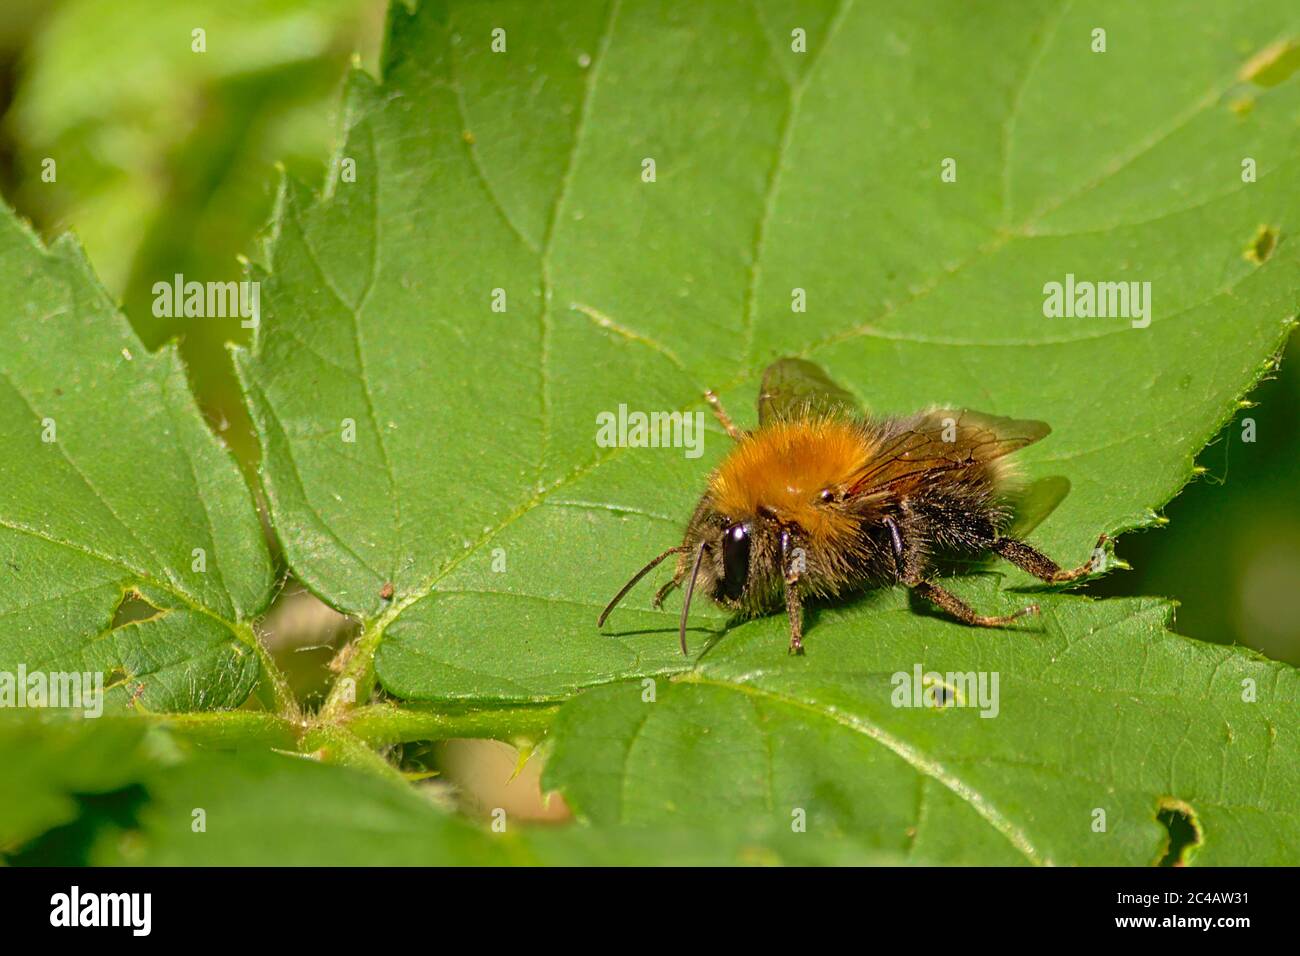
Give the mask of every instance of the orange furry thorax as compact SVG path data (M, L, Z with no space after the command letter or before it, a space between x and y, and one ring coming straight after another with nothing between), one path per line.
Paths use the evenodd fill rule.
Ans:
M709 478L711 493L716 509L735 522L759 514L760 506L775 512L781 520L793 522L813 534L835 534L842 530L832 526L836 519L817 506L819 493L828 488L835 490L850 483L868 462L874 450L862 428L842 419L782 420L746 435Z

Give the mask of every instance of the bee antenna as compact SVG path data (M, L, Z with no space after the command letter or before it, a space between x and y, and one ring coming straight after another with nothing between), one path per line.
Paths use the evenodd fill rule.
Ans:
M691 574L686 588L680 622L680 647L684 656L688 655L686 635L687 620L696 580L702 560L705 544L701 543L696 553Z
M654 558L633 576L618 592L605 608L598 619L598 627L602 627L612 611L631 589L647 574L667 557L673 554L681 553L687 550L684 545L668 549Z

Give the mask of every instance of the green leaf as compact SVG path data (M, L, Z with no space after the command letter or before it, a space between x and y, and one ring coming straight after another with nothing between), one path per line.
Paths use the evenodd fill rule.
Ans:
M868 632L856 607L817 615L818 650L798 659L785 654L784 622L773 618L733 633L713 647L689 678L659 684L652 700L640 684L594 689L564 707L553 731L558 742L544 783L561 790L578 815L597 824L725 826L742 819L788 826L801 810L809 835L850 838L883 852L964 864L1152 865L1166 853L1170 834L1156 818L1173 805L1188 811L1202 835L1186 858L1199 864L1295 865L1300 844L1300 770L1294 758L1300 674L1245 650L1174 638L1163 628L1172 608L1157 600L1056 598L1049 603L1041 630L973 632L919 615L900 594L882 593L868 602L881 626ZM965 706L917 707L910 689L933 672ZM972 601L998 603L997 586L986 580L973 590Z
M703 389L717 388L740 425L751 426L762 368L783 353L812 358L876 412L898 414L936 403L1050 422L1053 435L1021 454L1028 478L1069 484L1063 503L1034 530L1033 542L1068 565L1082 559L1099 533L1144 526L1192 474L1193 456L1232 412L1290 328L1298 247L1285 236L1300 199L1287 183L1298 158L1290 120L1300 95L1296 76L1265 89L1237 76L1250 55L1299 24L1292 10L1143 7L1109 12L1110 51L1091 53L1092 13L1056 2L972 14L958 1L933 8L653 5L428 4L394 14L382 85L356 73L347 88L346 137L323 197L286 183L267 253L265 326L238 364L264 448L264 485L291 566L320 596L366 622L356 674L407 700L498 702L561 699L584 687L689 669L673 648L671 614L650 611L651 581L636 589L605 634L592 625L606 599L645 559L676 543L707 471L728 445L711 421L702 459L678 449L599 448L594 438L600 412L703 409ZM1078 279L1152 282L1152 320L1044 318L1044 283ZM848 609L863 641L892 641L875 602ZM1262 264L1242 256L1261 224L1282 224L1282 240ZM986 639L919 617L934 641ZM1240 156L1260 157L1260 181L1241 183ZM700 603L695 626L719 630L725 617ZM807 30L808 53L791 51L792 28ZM943 158L958 159L957 182L940 180ZM507 31L507 53L490 51L494 27ZM791 311L794 288L806 290L807 312ZM1247 94L1255 103L1244 117L1229 104ZM656 181L642 181L644 158L656 160ZM345 159L356 163L355 182L337 174Z
M0 779L0 858L19 863L92 863L98 865L478 865L537 864L560 865L834 863L864 864L896 861L887 855L865 851L855 841L807 839L730 827L709 835L674 828L529 828L502 817L503 831L475 825L440 810L427 795L401 783L304 758L250 749L234 752L194 748L161 727L150 728L142 719L38 720L30 716L0 721L0 760L15 772Z
M432 4L394 16L383 84L352 76L342 159L356 161L356 182L336 175L319 199L287 182L268 250L267 321L239 366L263 443L265 489L291 565L319 595L366 622L354 674L406 700L489 704L564 698L583 688L676 674L648 705L640 681L588 692L562 710L549 779L595 824L790 827L802 809L810 836L851 837L882 853L959 862L1156 863L1169 844L1161 810L1189 806L1201 838L1184 856L1199 862L1294 862L1297 837L1293 669L1169 634L1166 603L1041 596L1042 624L994 632L968 631L889 590L809 614L806 659L787 658L783 617L732 625L701 602L692 622L712 632L691 662L674 655L672 614L650 609L651 581L636 589L603 634L593 617L635 567L677 541L706 474L729 444L710 420L702 459L676 449L603 449L594 440L597 415L619 409L703 411L704 388L718 389L740 426L752 426L762 370L780 354L812 360L877 414L943 405L1050 422L1053 435L1020 454L1027 478L1068 492L1031 539L1066 565L1082 559L1096 536L1147 525L1193 473L1193 456L1233 412L1291 328L1298 247L1286 237L1297 208L1296 77L1263 88L1239 71L1253 53L1300 26L1294 11L1141 5L1108 12L1109 52L1091 53L1092 12L1050 1L973 14L960 2L922 10L845 2L832 10L612 3L582 6ZM1000 676L1000 714L891 706L892 676L914 669ZM1078 280L1151 282L1151 319L1045 317L1045 283ZM952 584L986 614L1023 607L1025 576L1003 569ZM1240 157L1259 157L1259 181L1243 184ZM790 50L792 28L807 29L809 53ZM506 29L508 52L490 52L492 28ZM1261 226L1281 242L1253 256ZM957 160L956 182L940 178L944 158Z
M137 780L150 756L143 744L148 727L142 722L106 721L93 737L84 722L39 720L30 712L20 715L8 713L0 724L0 752L7 770L0 778L0 855L8 852L51 828L69 823L80 813L74 795L104 793L119 789Z
M66 0L40 17L14 77L13 105L7 115L16 181L10 200L48 237L74 227L99 277L149 349L176 338L201 409L251 472L257 447L224 343L249 339L238 315L195 319L154 314L154 283L178 274L202 281L237 281L241 268L236 257L248 249L270 212L278 163L313 183L320 181L333 138L338 89L351 55L360 50L373 63L381 12L373 0L189 0L182 4L160 4L150 0ZM204 51L195 51L195 30L203 30Z
M261 752L140 754L168 735L106 729L102 760L76 735L49 748L82 766L62 767L8 718L3 746L27 749L28 792L0 792L0 845L7 850L64 827L89 827L102 862L347 862L822 859L1151 864L1167 854L1167 813L1187 813L1198 835L1187 862L1296 862L1296 671L1235 649L1198 644L1169 633L1167 604L1037 594L1042 623L987 633L962 628L890 589L809 611L806 658L788 658L781 616L741 623L699 603L694 659L677 656L672 613L652 610L647 580L602 634L593 618L630 572L677 540L705 476L729 445L705 412L704 389L717 389L742 427L751 426L764 368L787 354L879 414L937 405L1050 422L1053 434L1020 454L1027 478L1064 496L1035 515L1034 543L1070 565L1098 535L1149 525L1193 472L1193 456L1231 415L1294 323L1298 75L1257 56L1300 31L1300 14L1285 9L1147 5L1108 13L1109 51L1091 52L1092 13L1053 1L973 14L956 0L935 9L610 3L583 5L430 3L394 12L382 83L355 72L346 90L344 139L321 197L286 178L255 276L264 283L262 330L236 361L263 449L262 484L290 566L318 595L362 620L362 635L322 713L302 722L279 686L281 714L175 722L198 740L312 748L333 765ZM45 249L6 212L0 223L0 551L0 669L105 673L116 697L149 711L222 709L242 703L260 674L251 620L270 599L271 569L247 488L194 409L175 350L145 353L68 239ZM508 705L562 700L549 775L594 829L492 836L433 809L363 743L451 726L538 730L551 710ZM1151 320L1045 317L1046 282L1149 281ZM698 414L705 448L603 448L595 425L625 409ZM916 670L1000 679L996 709L897 707L895 676ZM1024 606L1026 577L1000 568L952 579L953 589L990 614ZM100 820L83 797L129 789L128 823ZM227 840L193 840L193 807L206 806ZM378 686L402 703L350 711ZM1259 181L1241 180L1241 157L1258 157ZM790 47L794 28L808 32L808 53Z
M271 567L251 498L231 459L201 420L173 348L147 353L89 272L79 248L66 237L47 250L6 210L0 210L0 337L8 344L0 356L0 639L0 672L102 674L112 702L129 699L153 711L234 707L246 698L258 678L257 646L249 623L270 598ZM116 613L127 595L141 596L152 607L143 619L120 621Z
M370 775L297 757L263 752L237 753L204 753L145 779L150 801L139 811L135 826L124 833L107 832L90 854L93 864L184 865L427 865L474 861L481 866L509 863L509 855L472 827L433 806L413 791ZM203 831L195 832L195 809L203 811Z
M194 272L230 273L239 240L253 234L266 213L263 179L276 157L307 170L308 160L328 148L328 106L344 57L348 22L358 16L359 0L193 0L183 5L161 5L145 0L73 0L59 5L40 26L24 64L10 118L15 138L24 148L19 160L30 170L19 208L39 208L54 225L75 224L100 277L113 292L141 293L182 262ZM40 164L48 158L57 160L57 180L45 182ZM309 117L294 117L292 111L306 100L314 109ZM142 327L159 330L166 324L141 314ZM195 29L204 30L204 52L193 50Z
M95 864L240 866L255 865L589 865L725 865L741 863L893 863L887 855L864 852L851 841L810 840L803 846L796 839L753 836L727 829L709 836L683 829L614 827L595 830L583 826L528 829L503 818L504 833L478 827L440 810L414 790L347 769L283 755L252 753L238 755L204 754L145 782L151 799L140 813L137 826L123 833L107 832L91 853ZM206 832L192 832L194 809L204 810Z

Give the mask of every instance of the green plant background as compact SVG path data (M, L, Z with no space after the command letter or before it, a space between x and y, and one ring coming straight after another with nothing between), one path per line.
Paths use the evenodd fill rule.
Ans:
M1166 851L1160 801L1196 794L1199 862L1286 862L1296 824L1295 672L1244 653L1170 638L1162 595L1179 599L1178 633L1300 661L1300 531L1289 492L1296 477L1295 375L1287 362L1241 406L1236 404L1278 351L1295 301L1296 78L1247 76L1249 56L1298 28L1282 3L1202 13L1195 32L1177 7L1006 5L975 23L959 4L903 13L864 3L656 12L637 4L439 6L397 15L380 86L346 67L353 48L378 73L382 9L359 2L152 6L71 1L16 10L5 24L5 198L50 237L74 229L95 272L67 242L45 256L16 228L7 240L26 282L7 275L14 337L71 301L61 340L102 345L81 374L103 387L56 397L105 437L115 418L166 431L171 447L62 438L69 460L11 487L26 524L52 488L70 503L67 532L114 556L118 570L86 589L89 565L61 567L75 599L50 580L51 613L28 633L65 628L59 647L12 642L12 659L81 660L115 675L149 675L139 694L123 679L114 702L150 711L211 711L241 703L275 656L255 632L262 608L288 570L336 608L360 618L360 647L342 673L408 702L351 709L337 691L321 703L322 659L257 686L257 710L89 731L15 720L3 743L46 787L0 794L7 848L21 861L310 861L309 835L325 825L341 834L325 858L353 862L484 861L1156 862ZM811 668L783 658L779 619L727 629L720 613L699 609L701 663L685 662L640 591L605 636L590 628L594 606L641 557L671 542L719 440L702 462L597 455L588 421L613 401L694 409L706 383L748 424L761 364L786 351L807 351L878 411L949 400L1052 421L1056 434L1024 456L1031 479L1068 473L1071 493L1035 532L1035 542L1068 561L1101 532L1170 524L1120 539L1121 570L1087 587L1106 604L1048 595L1042 631L973 637L885 592L814 614ZM417 742L464 736L543 744L548 777L600 841L572 828L495 839L403 790ZM1057 333L1024 308L1046 276L1113 270L1152 279L1172 319L1124 336ZM174 273L236 279L240 252L265 282L266 324L251 344L233 324L160 323L149 312L151 282ZM1009 710L999 721L888 709L887 674L914 660L938 669L999 669ZM68 357L28 346L10 384L38 405ZM245 491L191 406L187 379L210 428L234 451L277 532L265 545ZM1019 577L976 574L956 586L983 607L1022 604ZM200 535L221 573L178 577L162 559ZM185 808L202 804L236 830L238 841L192 841ZM825 58L782 55L790 20L839 45ZM343 778L261 754L266 744L312 753L367 775ZM349 459L327 444L327 425L353 413L362 437ZM1266 268L1241 255L1260 223L1283 237ZM1117 824L1109 840L1084 835L1100 790ZM191 20L239 55L190 54ZM124 581L162 615L113 615ZM113 302L148 349L179 335L179 354L115 356L136 347ZM494 62L481 38L507 21L514 54ZM1260 153L1260 183L1233 190L1240 153ZM938 186L937 156L961 155L961 190ZM1246 676L1271 689L1260 705L1226 704ZM649 716L639 678L676 676ZM1113 51L1098 59L1085 40L1094 21L1109 24ZM790 286L812 289L811 314L790 318ZM101 737L121 759L75 769ZM497 546L517 571L500 584L487 561ZM249 813L250 793L269 794L285 815ZM809 834L772 822L807 804ZM359 159L359 184L338 183L338 157ZM512 310L491 314L485 290L505 286ZM60 156L58 185L39 182L43 156ZM296 731L303 703L333 720ZM660 157L654 185L636 177L647 154ZM600 564L554 560L557 543ZM1087 121L1061 123L1064 102ZM1249 416L1258 440L1237 440Z

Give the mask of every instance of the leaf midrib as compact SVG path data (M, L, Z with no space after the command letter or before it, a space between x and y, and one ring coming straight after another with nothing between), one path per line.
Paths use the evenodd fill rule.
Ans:
M991 800L960 778L946 770L943 765L880 726L858 715L851 715L832 707L825 707L798 697L746 684L735 684L693 674L680 679L685 683L692 683L725 689L802 711L866 737L889 750L909 765L914 771L939 783L968 805L1031 863L1038 866L1053 865L1052 861L1037 850L1027 834L1000 812Z

